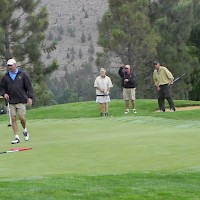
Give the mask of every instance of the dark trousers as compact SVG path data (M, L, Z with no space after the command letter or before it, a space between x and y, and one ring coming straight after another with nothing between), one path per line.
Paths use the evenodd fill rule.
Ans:
M158 92L158 101L159 109L163 111L165 111L165 99L167 100L170 108L170 110L174 110L175 111L174 103L172 98L171 95L170 91L170 87L167 83L166 85L162 85L160 86L160 90Z

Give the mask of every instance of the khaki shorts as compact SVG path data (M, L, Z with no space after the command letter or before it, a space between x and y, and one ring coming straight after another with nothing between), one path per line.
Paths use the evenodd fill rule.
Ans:
M26 113L26 104L18 103L20 104L9 104L10 106L10 112L11 116L16 116L18 112L19 115L25 115Z
M124 100L135 100L135 92L136 88L123 88L123 96Z

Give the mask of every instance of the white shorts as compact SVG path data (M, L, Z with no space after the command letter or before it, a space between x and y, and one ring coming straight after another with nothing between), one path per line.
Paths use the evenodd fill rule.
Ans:
M96 99L96 103L106 103L110 102L110 97L108 96L97 96Z

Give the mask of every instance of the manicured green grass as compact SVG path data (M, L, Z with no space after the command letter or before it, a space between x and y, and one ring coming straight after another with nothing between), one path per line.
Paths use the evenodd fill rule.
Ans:
M129 200L136 200L140 199L149 200L198 200L200 197L200 184L199 173L195 172L185 173L178 173L169 174L147 173L121 174L94 176L68 176L64 175L62 176L40 177L30 179L18 180L11 182L5 181L0 183L1 200L3 199L38 200L49 199L56 200L60 199L79 200L120 200L124 199Z
M98 117L99 115L98 104L97 104L93 101L89 102L82 102L59 105L47 107L42 108L33 110L29 115L31 119L44 119L65 118L63 119L69 118L67 119L76 118L85 118ZM181 112L170 113L169 112L163 113L157 113L154 111L158 110L157 100L137 100L136 104L137 112L138 110L137 116L149 116L166 118L177 119L186 119L184 120L198 119L200 114L200 109L198 110L185 111L186 115ZM112 100L109 104L109 112L110 116L118 117L123 116L124 116L124 101L122 100ZM200 105L200 101L192 101L176 100L175 103L176 107L184 107L194 105ZM166 107L168 107L167 101L166 103ZM133 113L129 113L132 114L133 116Z
M199 171L200 161L199 157L200 147L199 143L200 139L200 133L199 110L193 111L184 111L172 113L158 113L154 112L157 107L157 102L154 100L137 100L137 106L138 114L134 114L124 115L124 102L120 100L115 100L110 103L110 114L114 117L98 117L99 113L97 104L93 102L84 102L72 104L61 105L29 110L27 114L28 120L28 125L31 135L31 140L28 142L23 141L21 134L21 142L13 147L32 147L32 150L14 153L0 154L0 161L1 165L0 172L0 189L1 199L111 199L150 199L154 200L159 199L186 199L184 200L200 199L199 186ZM13 136L11 127L7 127L8 121L8 117L5 115L0 117L0 151L8 150L14 146L9 143ZM181 106L193 104L197 104L200 102L180 101L176 101L176 105Z
M98 105L93 101L88 102L80 102L74 103L62 104L34 109L29 110L27 118L30 119L62 119L81 118L85 118L98 117L99 115ZM184 120L191 119L198 119L200 112L200 108L199 110L185 111L186 115L181 112L170 113L157 113L154 111L158 110L157 99L151 100L144 100L140 99L136 101L137 116L149 116L166 118L179 119L186 119ZM124 100L112 100L109 104L109 110L110 116L119 117L124 116ZM176 100L175 103L176 107L184 107L194 105L200 106L200 101ZM9 118L3 114L0 119L4 121ZM167 101L166 103L166 109L168 106ZM133 114L132 112L128 115Z

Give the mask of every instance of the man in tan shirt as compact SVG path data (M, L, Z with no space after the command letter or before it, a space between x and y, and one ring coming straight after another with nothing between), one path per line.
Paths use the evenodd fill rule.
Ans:
M158 94L158 104L161 112L165 112L165 106L164 102L166 98L168 102L170 107L170 111L173 112L175 111L175 109L172 97L171 96L170 89L169 85L174 83L173 82L174 78L171 72L165 67L160 65L161 64L157 61L154 61L153 63L155 67L155 69L153 73L153 78Z

